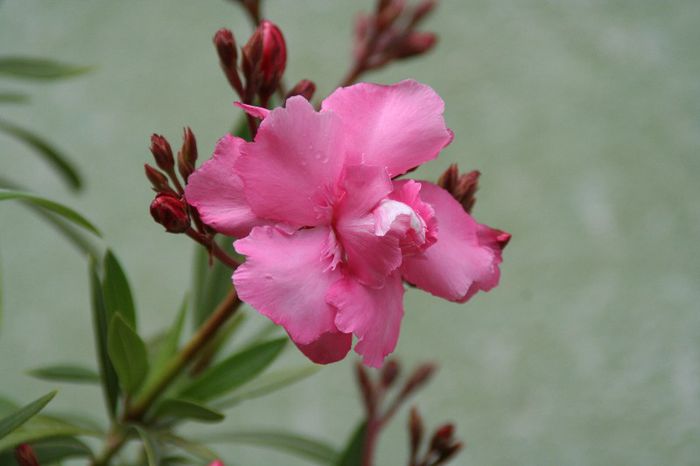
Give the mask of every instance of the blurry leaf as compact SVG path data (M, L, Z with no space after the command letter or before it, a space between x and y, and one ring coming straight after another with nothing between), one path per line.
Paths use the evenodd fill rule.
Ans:
M70 458L92 458L93 454L89 447L81 441L72 437L64 438L52 438L33 443L31 445L41 465L59 461Z
M224 299L231 287L231 281L232 271L219 261L214 261L210 267L208 253L204 248L197 246L193 266L193 309L194 327L198 329L205 320L209 317L219 303ZM227 237L219 237L215 239L222 248L229 253L233 253L232 240Z
M287 342L287 338L281 338L256 345L233 355L207 370L198 378L185 387L179 395L183 398L205 401L221 396L253 379L274 361L281 352Z
M86 254L96 257L102 256L89 238L83 232L66 221L61 217L49 211L30 202L24 201L20 201L44 220L50 224L75 246L78 250ZM6 179L0 178L0 188L16 191L23 191L23 189Z
M231 134L246 140L247 141L251 141L251 135L247 117L241 116L237 122L232 129Z
M104 257L104 269L103 292L105 306L109 320L119 312L128 325L136 330L136 315L135 308L130 287L124 271L116 257L109 249Z
M186 295L183 301L174 322L169 330L163 337L161 342L160 342L153 358L152 367L149 378L157 374L177 351L179 346L180 339L184 323L188 300Z
M41 80L66 78L83 74L93 69L92 67L71 65L59 62L49 59L25 57L0 57L0 74L21 78L42 79Z
M191 465L195 465L199 466L201 463L192 459L188 457L176 455L171 455L162 459L161 464L163 466L170 466Z
M302 367L287 369L281 369L277 371L264 374L258 377L238 390L234 392L232 396L216 403L215 406L220 409L229 408L245 400L264 396L272 392L279 390L306 378L314 374L320 370L320 367L315 365L307 365Z
M31 131L4 120L0 119L0 131L4 132L13 136L32 148L56 169L68 184L72 188L77 190L82 187L82 180L77 170L59 150L54 147L42 137Z
M138 433L142 440L143 445L146 456L148 466L160 466L160 449L158 444L154 437L146 430L138 426L133 426Z
M100 438L103 433L84 428L54 417L40 415L35 417L21 427L17 429L9 435L0 440L0 452L22 443L33 443L37 441L50 438L65 437L71 437L81 435L88 435Z
M28 374L37 378L50 381L81 383L99 383L100 379L99 374L92 369L79 366L66 364L67 365L57 365L41 367L29 371Z
M280 326L268 320L265 320L264 324L255 332L243 343L243 348L248 346L270 338L280 331Z
M156 418L169 417L180 419L190 419L208 422L218 422L224 419L224 415L208 407L191 401L179 399L166 399L157 406L154 414Z
M210 366L211 362L214 361L218 353L224 348L226 344L242 325L247 318L245 313L238 311L233 317L229 319L210 341L207 342L200 355L191 369L191 374L198 374Z
M12 92L0 92L0 103L23 103L29 100L29 96L25 94Z
M207 437L207 441L216 443L220 442L233 443L239 443L251 445L256 445L286 452L322 465L331 465L338 459L338 454L333 447L321 441L292 433L276 431L240 431L231 433L217 434Z
M53 399L57 392L53 391L26 405L0 420L0 439L1 439L7 436L16 429L21 426L30 419L37 414Z
M65 218L99 236L100 232L89 221L73 210L67 207L47 199L23 192L0 189L0 201L13 199L26 201L60 215Z
M173 434L163 434L162 440L181 449L186 452L196 457L209 462L221 458L218 454L203 444L188 440Z
M366 423L362 422L355 430L335 465L336 466L361 466L361 463L363 447L366 430Z
M133 330L121 315L118 313L113 316L110 324L108 334L108 353L117 374L122 387L126 393L133 394L140 386L144 380L148 372L148 368L147 351L144 343L137 333Z
M119 387L116 373L108 354L107 343L107 332L108 328L107 319L107 314L104 305L102 290L102 286L93 260L91 258L90 267L90 275L91 295L93 319L93 325L97 350L97 355L100 371L100 375L107 408L110 418L114 419L119 395Z

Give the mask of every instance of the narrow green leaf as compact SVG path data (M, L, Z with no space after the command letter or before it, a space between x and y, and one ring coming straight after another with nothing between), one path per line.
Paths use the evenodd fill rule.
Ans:
M5 200L13 200L11 199L26 201L55 213L88 230L100 237L100 231L91 223L82 216L72 209L63 205L35 195L23 192L0 189L0 201Z
M161 367L178 351L181 336L184 325L188 302L188 297L185 296L177 313L176 318L171 327L165 336L154 358L154 373L157 368Z
M160 453L161 448L160 448L156 439L146 430L139 426L134 426L134 428L138 433L142 440L144 451L145 452L148 466L159 466L161 454Z
M224 299L231 287L231 270L220 262L215 260L210 266L208 253L204 248L197 246L195 253L193 276L193 309L194 327L199 328L204 321L209 317L219 303ZM231 238L221 236L216 239L221 248L232 255L233 251Z
M338 459L338 454L333 447L322 441L293 433L278 431L239 431L234 432L207 436L207 441L215 443L223 442L230 443L237 443L260 446L285 452L322 465L331 465Z
M183 388L180 397L200 401L206 401L221 396L253 379L273 362L279 355L287 342L287 338L281 338L256 345L233 355L207 370L198 378Z
M75 425L64 420L53 417L38 415L24 425L0 440L0 452L23 443L33 443L37 441L50 438L65 437L69 437L85 435L93 436L97 438L101 438L103 433L90 430L80 426Z
M48 141L34 132L2 119L0 119L0 131L4 132L18 139L31 148L37 153L43 157L46 162L53 166L71 188L78 190L82 187L82 180L77 169L67 158L62 152L57 149Z
M215 361L218 354L226 345L227 342L235 335L247 318L247 314L239 310L232 318L228 320L212 339L206 343L193 367L193 374L198 374L205 370Z
M362 422L354 431L346 446L335 465L336 466L361 466L362 455L365 435L366 431L366 423Z
M0 74L6 75L19 78L25 78L45 80L67 78L83 74L92 70L92 67L73 65L59 62L51 59L14 56L7 56L5 57L0 57Z
M53 399L57 392L53 391L24 406L10 415L0 419L0 440L7 436L30 419L37 414Z
M307 365L302 367L281 369L270 373L263 374L244 386L235 391L232 396L215 403L215 407L219 409L227 409L245 400L264 396L268 394L286 387L313 375L320 370L320 367L315 365Z
M156 407L154 415L157 418L162 418L169 417L182 420L189 419L207 422L218 422L226 418L223 414L201 404L192 401L180 399L166 399Z
M0 103L23 103L29 100L29 96L27 94L12 92L0 92Z
M73 437L67 437L63 438L51 438L33 443L32 447L36 455L40 465L48 464L71 458L92 458L93 454L89 447L83 442Z
M133 394L140 387L148 372L148 363L146 346L143 341L139 336L129 325L121 315L118 313L113 316L108 331L108 353L117 374L122 387L126 393Z
M92 384L100 382L100 378L98 373L92 369L70 364L64 364L62 365L56 365L40 367L29 371L28 374L34 377L44 380L61 382L82 383Z
M218 454L204 444L188 440L173 434L164 434L161 439L165 442L175 446L188 453L196 457L209 462L221 458Z
M104 270L103 293L106 310L110 320L116 313L120 313L129 326L136 329L136 313L133 299L130 287L125 273L118 260L111 250L107 250L104 260Z
M108 325L107 314L104 304L103 293L103 288L98 275L94 261L94 259L91 259L89 273L90 278L93 324L98 362L100 370L100 375L108 413L113 420L115 417L119 394L119 387L116 372L112 363L109 358L107 340Z

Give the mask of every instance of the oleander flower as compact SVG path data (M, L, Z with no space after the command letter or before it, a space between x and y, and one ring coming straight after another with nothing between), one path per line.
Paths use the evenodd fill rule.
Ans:
M320 112L301 96L289 97L284 108L270 110L239 104L249 113L263 120L253 143L227 134L218 142L213 157L191 176L186 191L187 201L197 209L203 221L221 233L239 238L233 247L247 259L232 276L241 299L284 328L303 353L318 364L342 360L351 348L353 335L358 339L355 350L367 365L378 367L396 346L403 314L404 281L450 301L464 302L479 290L488 291L498 284L502 249L510 235L477 223L449 193L431 182L395 178L434 158L453 138L443 119L444 102L429 86L409 80L388 86L364 83L338 89L323 101Z

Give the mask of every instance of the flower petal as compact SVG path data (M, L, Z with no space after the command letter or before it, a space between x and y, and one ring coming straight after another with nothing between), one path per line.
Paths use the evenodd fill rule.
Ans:
M401 251L398 238L393 236L378 234L376 230L376 220L372 212L376 205L392 191L392 183L385 169L380 167L355 165L346 168L342 185L344 194L336 210L336 229L339 241L344 248L349 272L363 283L372 286L382 286L386 277L401 264Z
M344 278L332 286L327 297L327 301L337 307L338 311L335 322L339 330L345 332L353 332L359 339L354 351L363 356L364 364L374 367L380 367L385 357L394 350L398 339L403 312L403 298L404 290L400 274L396 272L389 276L382 288L370 288L349 277Z
M401 270L405 280L432 294L452 301L465 302L479 290L487 291L496 286L499 279L499 265L501 261L501 248L497 246L506 242L510 235L503 232L491 233L497 231L477 223L448 192L431 183L422 181L421 198L433 207L437 221L438 234L436 243L420 254L404 257ZM399 181L394 184L399 185L408 181Z
M234 165L240 156L240 150L245 141L241 139L230 135L226 135L218 141L212 158L207 161L189 177L185 192L185 196L188 203L196 208L203 222L220 232L224 234L236 237L242 237L247 235L252 227L266 222L253 213L243 193L243 185L241 180L234 170Z
M270 111L266 108L252 105L241 102L234 102L234 105L245 111L249 115L255 118L264 119L269 115Z
M328 364L341 360L346 356L350 349L352 344L352 333L328 332L323 334L316 340L308 344L297 344L297 347L312 361L319 364Z
M236 251L247 256L246 262L237 269L233 276L233 281L241 299L277 324L282 325L297 344L308 345L319 339L325 333L337 331L334 322L336 310L325 302L325 297L331 284L341 278L340 270L334 267L337 246L333 233L329 228L323 227L299 230L291 234L275 227L265 226L253 228L249 236L234 243Z
M237 163L236 168L244 182L246 196L253 210L258 216L299 226L312 226L327 223L330 213L329 206L334 200L336 186L344 163L343 134L339 118L332 113L317 113L308 101L299 95L287 100L286 107L273 110L261 123L254 143L247 144L243 155Z
M366 83L361 83L337 90L322 102L322 113L333 112L341 117L347 140L352 142L348 147L348 157L352 163L363 163L386 167L392 177L403 173L423 163L435 158L438 154L452 139L452 133L447 128L443 117L444 103L432 88L412 80L406 80L390 86Z

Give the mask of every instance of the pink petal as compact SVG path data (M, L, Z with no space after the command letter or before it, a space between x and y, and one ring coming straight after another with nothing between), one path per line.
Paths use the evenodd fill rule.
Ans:
M344 194L336 210L336 232L345 252L348 271L363 283L372 286L382 286L386 277L401 264L401 253L398 237L381 235L376 233L376 221L372 212L379 202L392 191L392 184L385 169L378 167L356 165L347 167L342 184Z
M499 278L499 265L501 261L501 250L497 246L500 237L501 244L508 234L503 232L493 233L491 229L478 224L447 191L431 183L422 181L421 198L433 207L437 221L438 233L437 242L422 253L410 256L405 256L401 268L404 279L422 289L440 297L453 301L464 302L479 290L487 291L496 286ZM399 181L394 184L398 186L408 181Z
M297 343L297 347L312 361L319 364L328 364L341 360L346 356L352 345L352 333L336 332L325 333L312 343L303 345Z
M345 332L353 332L359 340L355 347L355 351L362 356L365 364L374 367L380 367L385 357L394 350L398 339L403 312L403 298L404 290L400 274L396 272L388 277L382 288L371 288L363 285L350 277L345 277L331 287L327 297L327 301L339 309L335 321L339 330Z
M265 108L247 104L240 102L234 102L234 105L240 108L246 112L246 113L255 118L261 119L265 119L271 111Z
M307 345L317 340L325 333L337 331L334 321L336 311L324 300L330 285L341 277L340 271L333 266L336 261L337 247L332 231L327 226L300 230L291 234L275 227L264 226L253 228L249 236L234 243L236 251L247 256L246 262L237 269L233 276L233 281L241 299L277 324L282 325L297 344Z
M306 99L300 96L294 96L287 100L285 108L278 108L270 112L260 126L254 143L247 144L243 155L237 163L236 168L244 182L246 196L253 210L258 216L299 226L314 226L328 222L330 214L329 205L334 201L336 185L344 162L343 136L341 124L337 116L329 113L317 113Z
M444 103L432 88L412 80L406 80L390 86L366 83L361 83L348 87L338 89L322 102L322 113L332 112L340 116L348 139L353 144L348 144L348 157L352 163L362 163L386 167L392 177L403 173L427 161L434 159L438 154L452 139L452 134L446 127L443 115Z
M207 161L190 176L185 191L185 196L188 203L196 208L203 221L217 231L227 235L238 237L246 236L252 227L265 223L253 213L243 193L243 185L241 180L234 170L234 165L240 156L240 150L245 141L241 139L230 135L226 135L218 141L212 158Z

